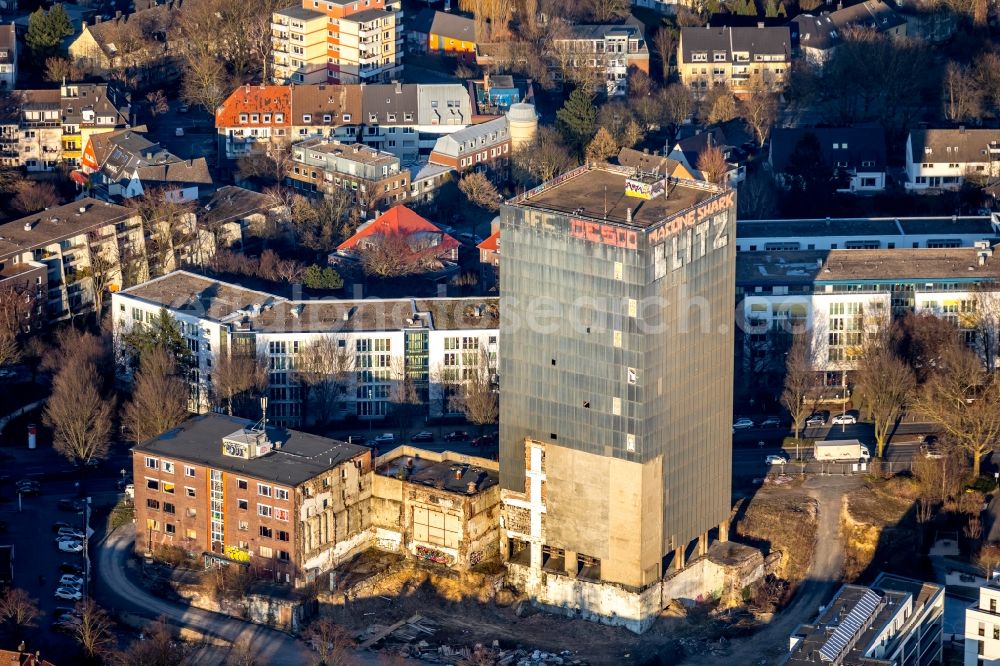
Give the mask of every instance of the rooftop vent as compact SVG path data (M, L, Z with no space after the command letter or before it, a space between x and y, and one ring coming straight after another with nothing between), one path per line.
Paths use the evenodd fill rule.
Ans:
M81 205L78 209L79 213L81 214L85 213L87 209L86 206Z

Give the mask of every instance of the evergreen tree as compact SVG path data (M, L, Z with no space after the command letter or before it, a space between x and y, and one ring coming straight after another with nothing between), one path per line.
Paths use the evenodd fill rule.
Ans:
M560 131L572 149L579 155L589 140L595 135L597 112L594 102L594 95L579 86L568 97L563 107L557 111L557 124Z
M788 13L784 2L780 2L778 6L777 17L783 18L787 18Z
M165 309L161 308L158 314L151 322L140 324L136 322L130 330L122 337L134 365L142 355L156 347L161 347L168 352L178 365L183 365L190 360L191 352L181 332L179 325Z
M342 288L344 283L342 278L337 271L330 267L323 267L315 264L308 267L304 274L304 282L307 287L320 290L334 290Z
M614 138L608 130L603 126L598 129L592 141L588 145L586 149L586 158L588 161L603 162L618 152L618 146Z
M776 0L767 0L765 7L765 17L769 18L773 18L777 17L778 13L778 8Z
M47 13L41 8L32 13L29 18L28 29L25 38L25 42L32 56L33 61L37 63L44 63L47 58L55 56L60 52L62 41L67 37L73 34L73 27L63 5L55 4Z
M749 16L753 16L755 17L759 15L759 11L754 0L747 0L744 11L744 15Z
M814 133L808 132L798 141L789 158L785 170L786 182L790 189L790 195L788 199L791 214L821 208L830 198L834 173L823 157L820 141Z

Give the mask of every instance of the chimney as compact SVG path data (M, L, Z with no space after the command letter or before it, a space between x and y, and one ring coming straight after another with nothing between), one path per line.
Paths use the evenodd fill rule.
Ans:
M78 210L81 214L85 213L87 209L86 206L81 205Z
M964 135L966 127L964 125L960 125L959 128L959 132Z
M116 20L120 19L122 16L122 12L121 10L117 10L115 13L115 16Z
M460 468L456 468L454 471L454 476L455 480L461 480L461 479L463 475L463 470Z
M477 484L474 482L469 482L467 485L467 492L471 494L475 493L477 490Z
M411 470L414 466L414 460L412 457L408 457L406 461L406 467Z
M396 81L395 84L395 90L396 94L401 94L402 92L402 84L400 81Z
M632 221L632 208L630 207L628 208L627 209L626 222L631 223Z
M763 21L759 21L757 24L758 29L762 29L766 26L765 25Z

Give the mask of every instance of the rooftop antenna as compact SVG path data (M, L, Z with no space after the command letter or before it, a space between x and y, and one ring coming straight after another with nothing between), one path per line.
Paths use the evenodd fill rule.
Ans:
M607 184L605 184L604 187L604 217L606 220L608 212L607 197Z
M260 403L262 411L262 418L252 429L253 431L266 433L266 427L267 421L266 412L268 399L266 395L260 398Z

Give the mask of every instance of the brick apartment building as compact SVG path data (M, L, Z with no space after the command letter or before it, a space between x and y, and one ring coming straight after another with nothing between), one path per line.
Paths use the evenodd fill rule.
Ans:
M258 576L300 585L362 550L368 533L371 490L371 450L322 437L213 413L193 417L177 428L133 448L137 552L149 552L161 546L177 546L204 560L206 566L235 564L248 567Z
M319 137L314 137L292 146L292 158L285 170L288 184L309 195L327 195L338 189L349 192L362 209L385 208L405 199L409 195L410 177L409 170L401 169L399 158L391 153L378 150L359 143L348 144Z

